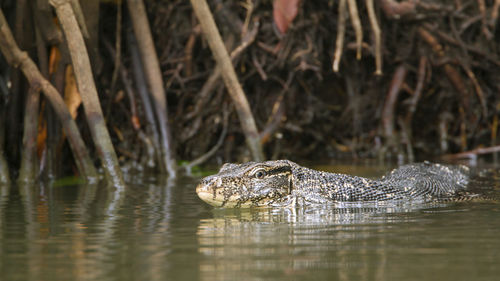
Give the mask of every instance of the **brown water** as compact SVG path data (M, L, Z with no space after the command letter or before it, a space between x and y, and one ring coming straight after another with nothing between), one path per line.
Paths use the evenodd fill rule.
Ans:
M183 179L171 185L152 176L147 183L131 183L127 190L113 191L97 186L38 186L30 188L0 187L0 280L240 280L500 280L500 203L461 203L376 209L370 208L337 209L331 208L240 210L228 210L214 209L199 200L194 191L196 179Z

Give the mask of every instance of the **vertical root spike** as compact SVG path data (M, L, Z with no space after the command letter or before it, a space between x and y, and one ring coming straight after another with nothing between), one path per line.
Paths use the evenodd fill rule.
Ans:
M366 5L370 22L374 36L375 42L375 55L376 69L375 74L378 75L382 75L382 65L381 42L381 31L379 26L377 20L374 8L373 0L366 0Z
M342 54L345 32L345 22L346 10L345 8L346 4L346 0L340 0L338 8L338 23L337 32L336 43L336 47L334 55L334 59L332 64L332 68L334 72L338 72L339 70L339 65Z
M359 16L357 5L355 0L348 0L348 5L351 21L352 24L355 31L356 41L356 56L357 60L360 60L362 55L362 49L363 33L361 23Z

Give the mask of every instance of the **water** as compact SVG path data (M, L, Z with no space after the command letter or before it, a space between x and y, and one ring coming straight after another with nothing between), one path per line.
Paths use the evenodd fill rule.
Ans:
M145 182L132 184L123 192L113 191L101 186L74 186L0 187L0 280L266 280L499 280L500 272L500 204L492 202L475 202L378 209L374 208L335 209L331 208L240 210L214 209L199 200L193 190L197 179L183 179L173 186L154 177Z

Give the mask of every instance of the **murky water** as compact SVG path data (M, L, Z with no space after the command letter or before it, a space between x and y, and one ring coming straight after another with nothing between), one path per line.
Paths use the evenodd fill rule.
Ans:
M132 184L124 191L115 191L99 186L19 187L0 187L0 280L271 280L499 280L500 272L500 203L474 202L380 209L368 208L341 209L325 208L290 209L236 210L214 209L199 200L194 191L195 179L184 179L173 185L154 178L148 183Z

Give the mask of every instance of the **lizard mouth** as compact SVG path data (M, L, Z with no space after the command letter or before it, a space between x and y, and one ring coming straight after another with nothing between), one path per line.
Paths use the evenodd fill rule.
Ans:
M196 186L196 192L199 198L208 204L216 207L233 208L264 207L269 199L267 198L263 198L259 200L245 199L240 196L241 195L233 194L229 196L225 196L223 192L224 188L213 188L213 186L208 185L201 183Z
M222 197L220 193L218 197L218 193L213 191L212 189L207 186L203 184L199 184L196 188L196 192L199 198L205 202L213 206L219 207L223 205L224 204L224 200L223 195Z
M234 194L229 196L223 194L224 190L223 188L213 188L213 186L208 185L200 183L196 188L196 192L199 198L210 205L217 207L223 207L227 208L238 207L243 207L247 205L246 202L242 202L240 196Z

